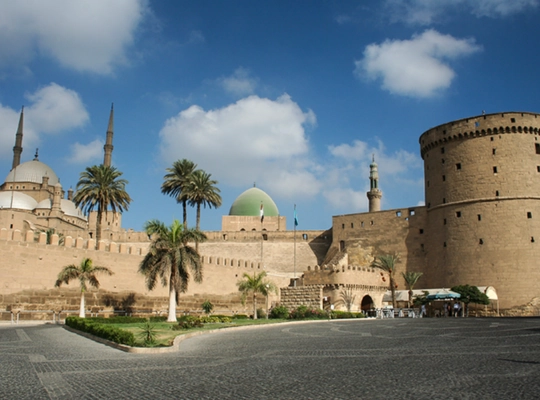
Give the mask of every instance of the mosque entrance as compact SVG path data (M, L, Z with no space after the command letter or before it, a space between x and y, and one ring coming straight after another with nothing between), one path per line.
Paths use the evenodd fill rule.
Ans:
M373 308L374 308L373 300L372 300L371 296L367 295L366 295L362 298L361 305L361 310L365 311L366 312Z

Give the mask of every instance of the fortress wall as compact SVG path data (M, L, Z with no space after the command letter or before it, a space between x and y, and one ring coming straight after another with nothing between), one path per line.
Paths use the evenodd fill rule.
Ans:
M333 216L333 226L334 226L332 247L330 252L345 248L347 253L350 265L369 266L376 255L399 253L401 261L396 265L396 281L401 288L405 286L400 272L410 271L421 272L425 270L425 251L424 246L428 239L426 231L426 207L419 206L406 208L367 213ZM425 286L429 283L423 277L418 281L418 286Z
M280 289L281 305L285 306L290 311L295 309L302 305L317 309L323 309L323 286L319 285L317 286L289 287Z
M85 256L91 258L95 264L107 267L114 272L114 276L101 275L99 279L103 293L118 295L125 293L134 293L145 298L166 298L169 291L158 284L153 291L146 290L144 277L137 272L144 255L118 252L123 247L113 244L112 251L89 250L82 247L82 240L76 241L66 238L66 246L40 244L33 242L25 242L18 231L12 233L19 240L6 240L7 231L3 230L0 236L0 252L2 259L0 266L0 275L2 279L0 290L5 308L14 299L10 295L23 296L23 303L34 306L47 297L43 293L57 290L69 292L70 289L78 287L75 281L60 289L53 289L59 271L66 265L79 264ZM187 293L181 294L181 298L198 297L218 300L224 296L239 308L239 295L236 284L244 272L252 273L260 271L257 262L248 262L248 267L236 267L216 263L217 259L212 262L207 261L203 263L203 280L201 284L191 282ZM268 271L269 277L278 287L288 285L290 277L286 274ZM70 301L78 304L79 293ZM34 295L35 291L41 291L39 295ZM270 300L277 301L274 295ZM78 242L81 247L74 247ZM29 235L33 240L33 232Z

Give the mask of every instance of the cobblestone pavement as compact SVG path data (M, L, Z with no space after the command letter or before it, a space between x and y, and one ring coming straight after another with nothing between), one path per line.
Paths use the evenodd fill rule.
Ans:
M360 320L283 324L254 329L231 329L192 338L181 343L179 351L174 353L145 355L125 353L92 341L54 325L0 326L0 399L297 399L531 399L540 397L540 319L475 319L431 319Z

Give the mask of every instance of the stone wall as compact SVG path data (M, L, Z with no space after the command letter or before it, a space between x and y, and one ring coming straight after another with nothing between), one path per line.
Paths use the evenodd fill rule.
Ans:
M311 285L313 286L295 287L286 287L280 289L280 304L286 307L290 311L295 309L302 305L317 309L323 309L323 285Z

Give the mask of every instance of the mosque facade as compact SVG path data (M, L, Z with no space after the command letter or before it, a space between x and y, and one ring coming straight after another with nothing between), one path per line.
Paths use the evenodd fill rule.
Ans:
M429 129L420 136L420 152L424 162L425 188L425 205L381 211L382 192L375 158L370 166L369 212L333 216L331 228L317 231L287 230L286 221L269 195L255 186L240 194L222 220L222 231L206 232L209 240L199 246L207 274L202 286L191 285L185 298L220 298L224 308L241 307L235 283L245 271L264 270L282 288L281 295L270 300L292 305L302 303L323 307L338 303L343 290L354 292L356 299L353 310L380 307L389 283L383 273L370 267L375 256L399 253L401 261L395 269L398 287L405 288L401 273L411 271L424 273L414 289L455 286L465 284L494 287L498 292L500 310L507 315L537 314L540 303L539 269L540 249L540 114L510 112L484 115L454 121ZM3 288L4 299L0 306L20 302L17 293L30 290L52 291L55 276L63 262L80 255L94 257L103 263L112 262L119 271L114 279L104 278L103 291L107 293L124 293L130 288L144 298L163 294L149 293L144 287L144 279L134 272L150 244L144 232L125 231L121 226L121 214L109 214L103 228L109 229L102 243L94 244L95 215L85 216L74 204L71 189L66 195L54 171L36 158L20 164L23 133L23 111L21 117L17 131L12 168L0 189L0 251L5 261L0 268L10 279ZM43 238L44 232L51 229L67 238L63 246L70 255L64 261ZM18 262L22 259L40 263L43 276L51 277L42 283ZM113 113L111 109L103 162L110 164L112 155Z

